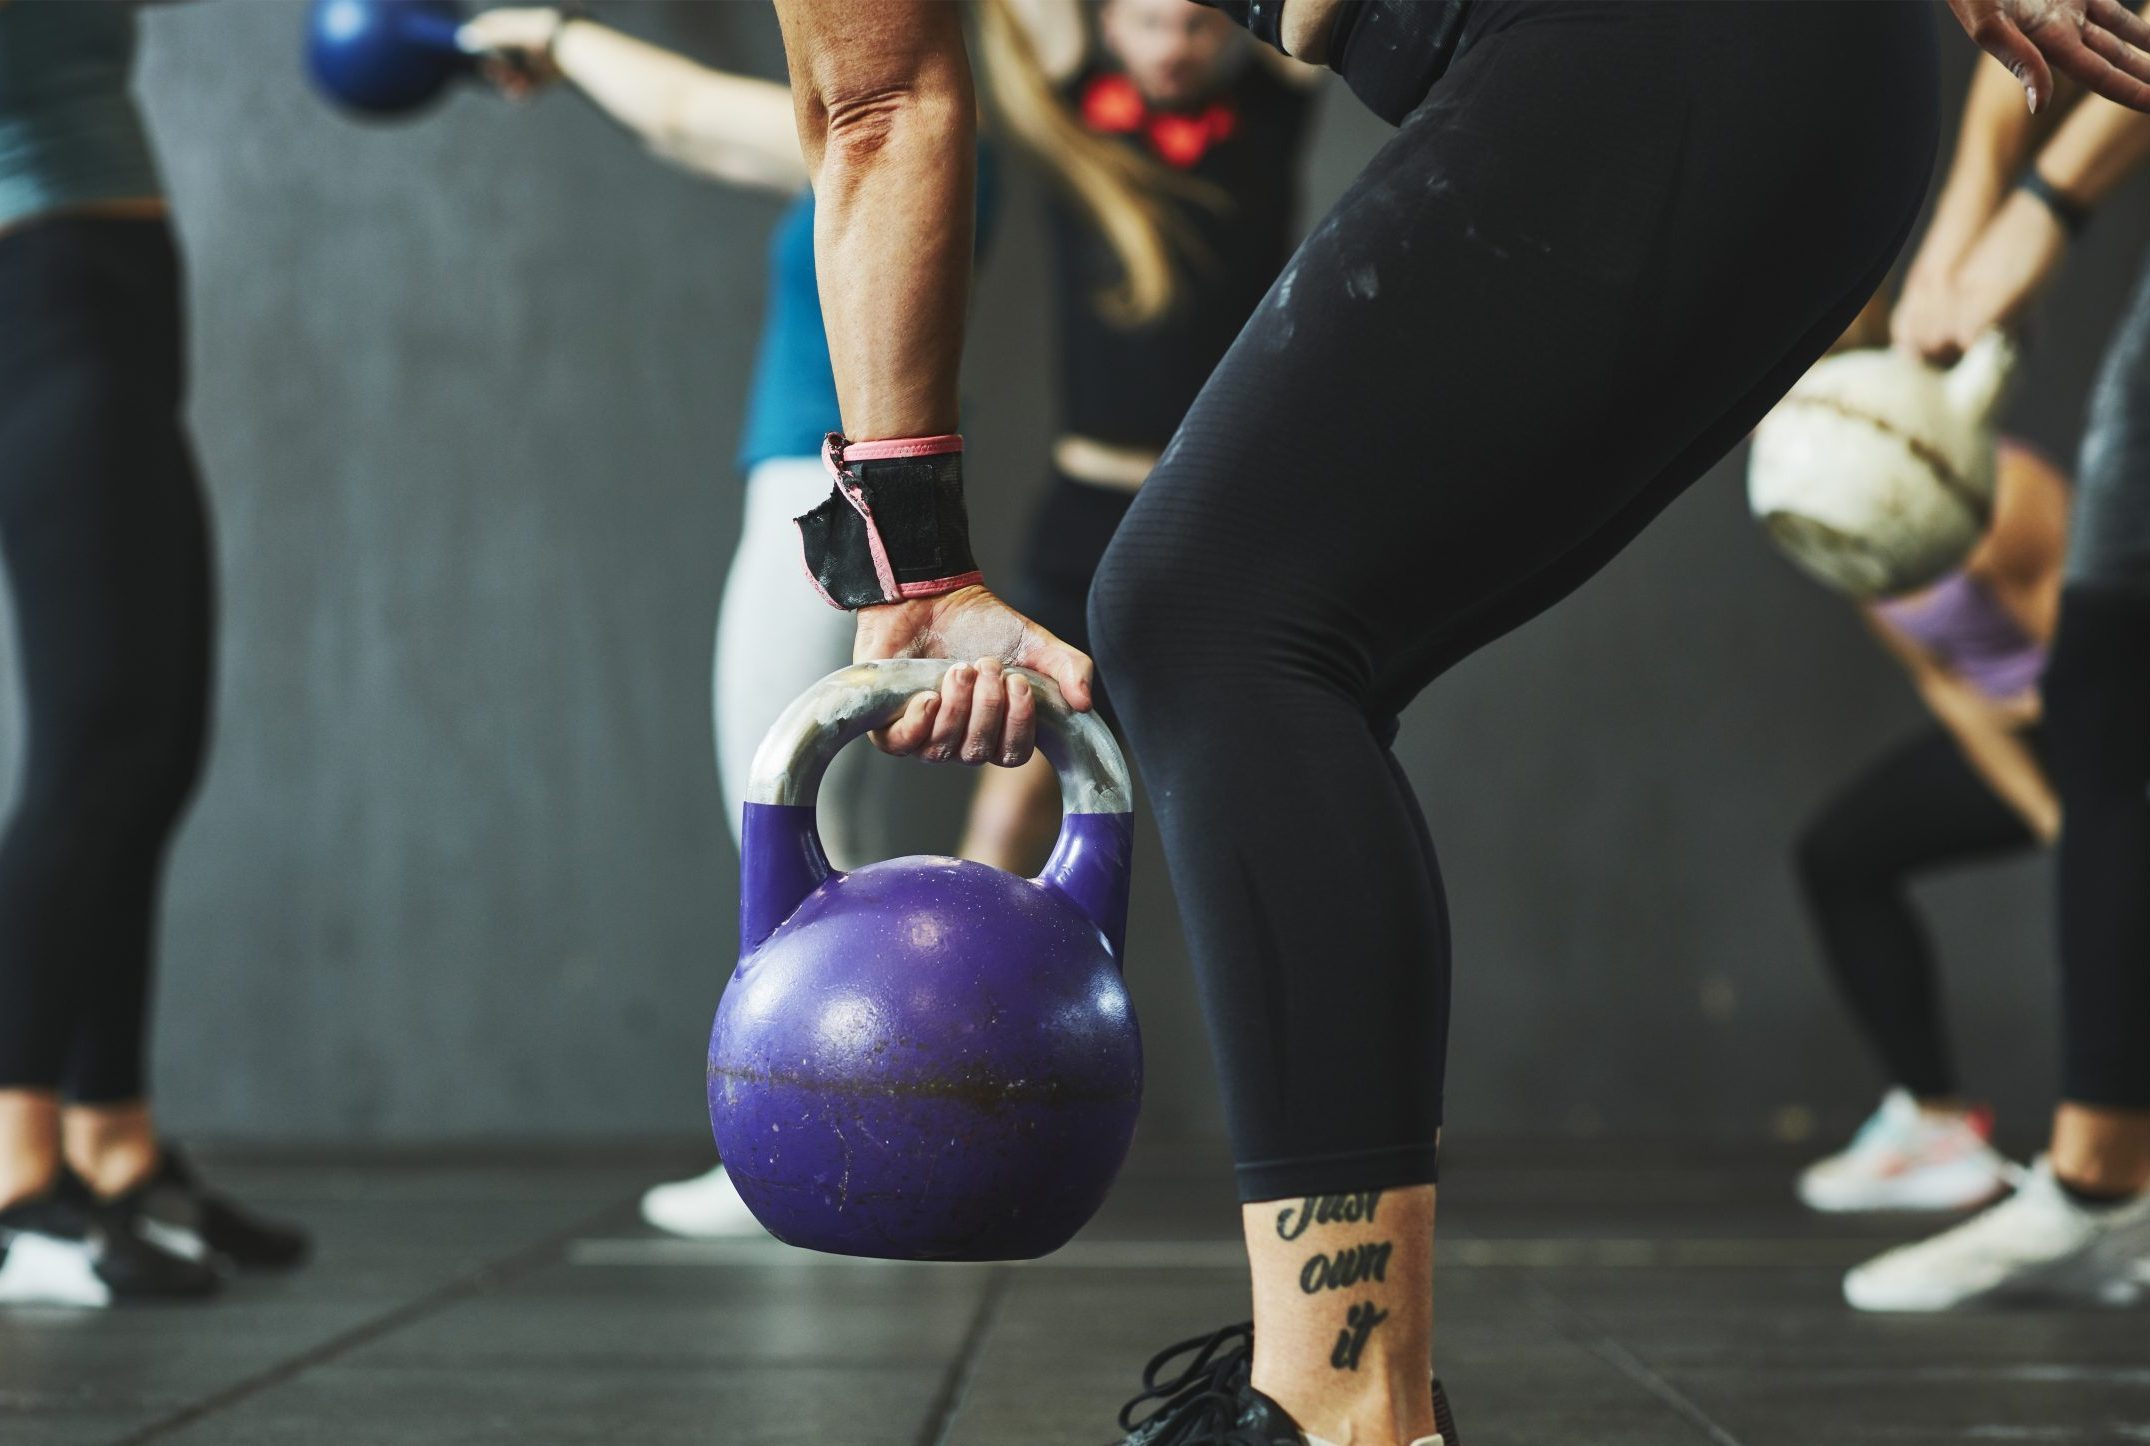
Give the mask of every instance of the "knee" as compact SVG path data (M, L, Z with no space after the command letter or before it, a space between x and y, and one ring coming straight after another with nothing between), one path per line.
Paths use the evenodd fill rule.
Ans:
M1805 827L1794 842L1793 865L1800 887L1809 900L1818 903L1871 880L1872 874L1856 846L1856 836L1827 814Z
M1169 549L1152 545L1123 529L1103 558L1090 591L1087 608L1088 631L1102 677L1124 713L1130 702L1154 691L1157 685L1193 663L1215 664L1241 634L1238 629L1211 629L1204 619L1221 601L1214 595L1205 602Z

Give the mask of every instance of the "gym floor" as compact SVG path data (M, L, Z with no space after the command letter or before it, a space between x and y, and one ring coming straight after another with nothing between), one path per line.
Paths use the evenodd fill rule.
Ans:
M0 1438L9 1446L278 1446L481 1443L527 1446L1098 1446L1152 1351L1246 1315L1223 1160L1138 1155L1106 1211L1077 1243L1048 1261L1016 1267L888 1265L814 1256L762 1240L704 1244L657 1238L634 1219L638 1188L697 1163L690 1157L609 1155L452 1162L436 1157L214 1160L217 1177L248 1199L317 1228L318 1261L299 1277L242 1283L217 1305L95 1313L14 1311L0 1317ZM1836 1298L1839 1271L1909 1229L1884 1220L1820 1221L1787 1203L1792 1156L1705 1157L1686 1151L1464 1144L1450 1148L1441 1224L1440 1360L1470 1446L1660 1446L1691 1441L1743 1446L1989 1441L2113 1443L2150 1440L2145 1315L1990 1313L1928 1319L1857 1317Z

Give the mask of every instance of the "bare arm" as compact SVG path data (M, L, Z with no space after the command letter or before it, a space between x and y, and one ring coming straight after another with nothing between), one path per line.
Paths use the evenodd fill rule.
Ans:
M773 82L714 70L600 24L545 9L506 8L483 12L464 25L463 40L474 49L515 59L530 71L554 71L662 158L714 180L790 193L807 184L788 87Z
M817 200L816 257L826 326L846 437L863 440L949 434L957 429L957 381L970 276L975 175L975 108L958 7L939 0L780 0L777 7L791 69L797 129Z
M2038 140L2051 132L2060 108L2048 105L2040 119L2020 104L2018 83L1997 60L1978 61L1963 111L1952 161L1932 218L1905 275L1901 297L1890 323L1895 341L1920 352L1930 349L1933 331L1947 323L1949 294L1954 272L2009 193Z
M816 266L844 433L853 441L936 436L957 430L957 383L970 274L975 177L975 103L958 7L941 0L776 0L791 72L799 133L816 197ZM1006 665L1026 666L1051 676L1074 708L1090 708L1090 659L1003 604L983 586L971 585L938 595L859 609L856 657L945 656L979 661L951 670L940 694L921 697L877 738L888 751L1014 765L1029 758L1036 714L1027 683L1002 671Z
M2077 107L2038 153L2036 167L2039 174L2065 196L2085 206L2096 206L2150 154L2150 116L2094 97Z
M1994 213L1950 282L1947 314L1919 350L1940 361L1952 358L1988 328L2013 324L2037 301L2059 273L2070 237L2050 207L2030 192L2018 189ZM2074 110L2038 154L2037 171L2060 194L2085 206L2097 203L2150 154L2150 117L2091 96Z

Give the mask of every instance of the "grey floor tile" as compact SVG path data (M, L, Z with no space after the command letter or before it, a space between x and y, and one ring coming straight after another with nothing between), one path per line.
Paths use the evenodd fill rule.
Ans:
M531 1366L473 1369L459 1364L434 1367L327 1367L267 1391L165 1439L173 1446L838 1446L913 1446L933 1410L941 1383L939 1373L903 1367L698 1370L584 1365L572 1370Z

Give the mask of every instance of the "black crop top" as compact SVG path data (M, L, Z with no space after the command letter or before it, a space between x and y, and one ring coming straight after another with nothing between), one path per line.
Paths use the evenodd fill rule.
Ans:
M1079 203L1055 192L1047 204L1057 308L1063 430L1117 446L1162 451L1191 403L1291 254L1301 153L1312 97L1278 76L1267 63L1250 58L1222 89L1190 108L1155 111L1124 75L1105 69L1087 70L1067 90L1073 112L1090 130L1118 137L1157 160L1216 186L1229 200L1224 210L1177 198L1167 200L1199 244L1194 256L1175 255L1181 285L1174 305L1152 322L1123 328L1101 314L1097 299L1122 279L1116 255Z
M1329 65L1374 113L1393 125L1399 125L1426 96L1459 50L1473 0L1339 0L1328 41ZM1283 52L1282 23L1286 0L1195 0L1221 11L1267 45Z

